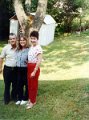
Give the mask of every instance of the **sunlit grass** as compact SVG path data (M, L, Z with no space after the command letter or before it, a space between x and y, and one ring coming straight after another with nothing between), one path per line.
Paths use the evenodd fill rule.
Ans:
M87 71L89 71L89 39L89 31L86 31L80 34L81 35L75 34L71 34L64 36L65 35L61 35L57 37L55 37L54 42L53 42L47 46L42 46L43 50L43 61L41 65L41 74L39 79L42 80L55 80L53 79L59 80L63 80L80 78L82 77L82 78L86 77L89 78L89 75ZM0 43L0 49L2 49L2 48L5 44ZM1 77L3 76L1 75L0 75Z
M7 119L7 120L11 119L12 120L89 120L89 69L89 32L85 32L80 34L80 36L76 34L72 34L68 36L62 36L64 35L55 38L54 42L47 46L42 47L44 52L43 57L43 61L41 65L41 73L39 82L39 86L37 100L37 104L30 110L26 110L25 108L27 107L23 106L16 106L14 102L10 102L10 104L5 106L3 102L4 82L1 74L0 77L0 110L0 119L3 120ZM0 51L4 45L5 44L0 44Z
M48 80L52 78L53 79L55 78L56 80L65 79L70 79L70 75L73 78L80 78L80 72L82 68L83 67L84 67L83 72L85 73L87 70L87 66L85 65L89 65L89 35L88 31L86 32L79 34L81 35L76 34L72 34L67 36L62 36L64 35L55 38L55 41L49 45L45 47L43 47L44 51L44 60L41 66L41 74L40 79L43 80L44 78ZM83 73L81 77L85 77L85 75L83 76ZM86 77L89 77L88 73ZM53 77L54 76L56 77Z

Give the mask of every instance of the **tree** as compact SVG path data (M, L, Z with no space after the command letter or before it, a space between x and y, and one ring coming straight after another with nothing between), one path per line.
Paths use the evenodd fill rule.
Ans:
M19 22L22 29L22 30L27 37L28 37L30 32L31 32L31 30L35 29L39 31L40 28L43 22L43 18L44 19L47 7L47 1L49 0L38 0L38 4L37 9L35 13L35 15L33 18L31 15L31 8L32 0L27 0L23 1L24 3L24 7L21 0L14 0L14 8Z
M74 18L79 16L78 8L82 7L83 1L81 0L74 0L76 1L72 0L64 0L63 6L63 10L62 14L59 15L63 15L62 16L64 19L64 26L65 32L69 32L67 33L71 32L71 30L72 22Z
M85 0L49 0L48 8L48 12L53 16L58 24L57 29L56 27L57 34L61 29L61 31L66 32L71 32L72 24L72 23L74 19L75 18L79 16L80 15L78 11L78 8L84 8L82 7L86 6L87 0L84 1ZM84 2L86 1L86 3Z

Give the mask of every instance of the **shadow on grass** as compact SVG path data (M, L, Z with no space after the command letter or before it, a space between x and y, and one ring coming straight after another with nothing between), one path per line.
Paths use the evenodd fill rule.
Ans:
M32 120L40 120L38 119L45 120L73 120L71 119L78 120L84 120L86 116L87 119L85 120L88 120L89 116L89 96L86 94L89 93L89 79L84 78L83 80L82 78L80 79L69 80L63 81L39 81L39 87L37 99L37 104L32 109L27 111L25 108L25 106L17 106L13 103L9 103L11 104L5 106L5 105L2 104L2 101L0 101L0 119L17 119L15 120L23 119L23 120L31 118L29 119ZM4 86L3 85L3 81L0 81L0 94L2 97L2 90Z
M3 95L4 91L3 93L4 89L4 81L2 80L0 80L0 102L4 101L3 100Z
M4 47L6 43L7 45L8 41L6 40L2 40L4 41L0 41L0 47Z
M84 64L84 63L89 61L89 37L87 33L85 33L80 36L79 36L75 34L74 34L70 36L64 37L65 36L60 36L57 38L55 38L55 41L51 44L45 47L44 48L44 61L42 65L43 69L44 67L43 73L50 73L51 71L55 72L56 70L60 68L65 69L70 69L71 67L80 65Z
M47 94L52 95L52 93L55 97L56 94L54 93L58 93L58 95L64 93L62 92L66 92L68 90L73 90L71 91L80 89L81 91L81 89L84 90L85 89L85 91L89 92L89 79L87 78L82 78L78 79L80 78L76 79L64 80L53 80L55 81L51 80L53 81L49 80L50 81L45 80L39 81L39 89L38 96L40 96L44 94ZM2 92L4 88L4 81L2 80L0 80L0 96L2 96L2 93L4 92ZM84 88L85 86L86 88Z
M0 41L0 54L2 49L5 45L6 43L7 45L7 41Z
M68 90L69 91L70 90L74 91L72 90L76 90L76 91L80 89L81 91L81 89L84 90L85 88L85 91L89 92L89 79L87 78L81 78L79 79L80 78L76 79L64 80L59 80L55 81L57 80L52 81L54 80L50 81L52 80L48 81L43 80L45 81L39 81L39 92L38 96L43 95L41 94L45 94L49 93L47 94L52 95L52 93L55 97L56 94L54 93L58 93L58 95L64 93L62 92L66 92Z

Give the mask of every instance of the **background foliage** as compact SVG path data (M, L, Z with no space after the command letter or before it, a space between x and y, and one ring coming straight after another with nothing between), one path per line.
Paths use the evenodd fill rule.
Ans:
M56 21L58 25L56 29L56 35L60 34L61 33L67 32L67 33L71 32L78 31L80 30L80 26L81 26L81 30L85 30L89 28L89 22L88 18L89 14L89 4L88 0L48 0L47 13L53 16L53 17ZM0 3L0 39L6 39L8 37L9 31L9 20L11 16L15 14L13 6L13 0L1 0ZM32 0L31 11L34 12L36 11L36 7L37 7L38 0ZM79 10L78 12L79 8L82 8L82 14L80 14ZM25 0L22 0L24 8L25 10L24 2L25 4ZM81 22L80 20L81 18Z

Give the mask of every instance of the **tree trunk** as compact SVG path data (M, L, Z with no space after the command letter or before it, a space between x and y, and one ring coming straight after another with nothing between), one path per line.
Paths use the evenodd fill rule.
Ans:
M22 5L21 1L19 0L14 0L14 6L17 17L20 25L24 34L26 34L24 32L28 23L28 17L27 17Z
M25 11L27 15L30 15L31 1L32 0L26 0L25 3Z
M43 22L45 15L47 7L47 0L39 0L38 3L38 5L36 13L32 27L35 29L39 30Z
M14 0L14 5L15 11L21 27L22 29L24 34L28 37L31 31L35 29L38 30L39 30L43 22L45 16L47 5L47 1L49 0L38 0L38 5L36 13L32 21L32 17L27 16L31 14L30 13L31 0L25 0L25 4L26 10L25 12L24 9L22 5L21 0Z

